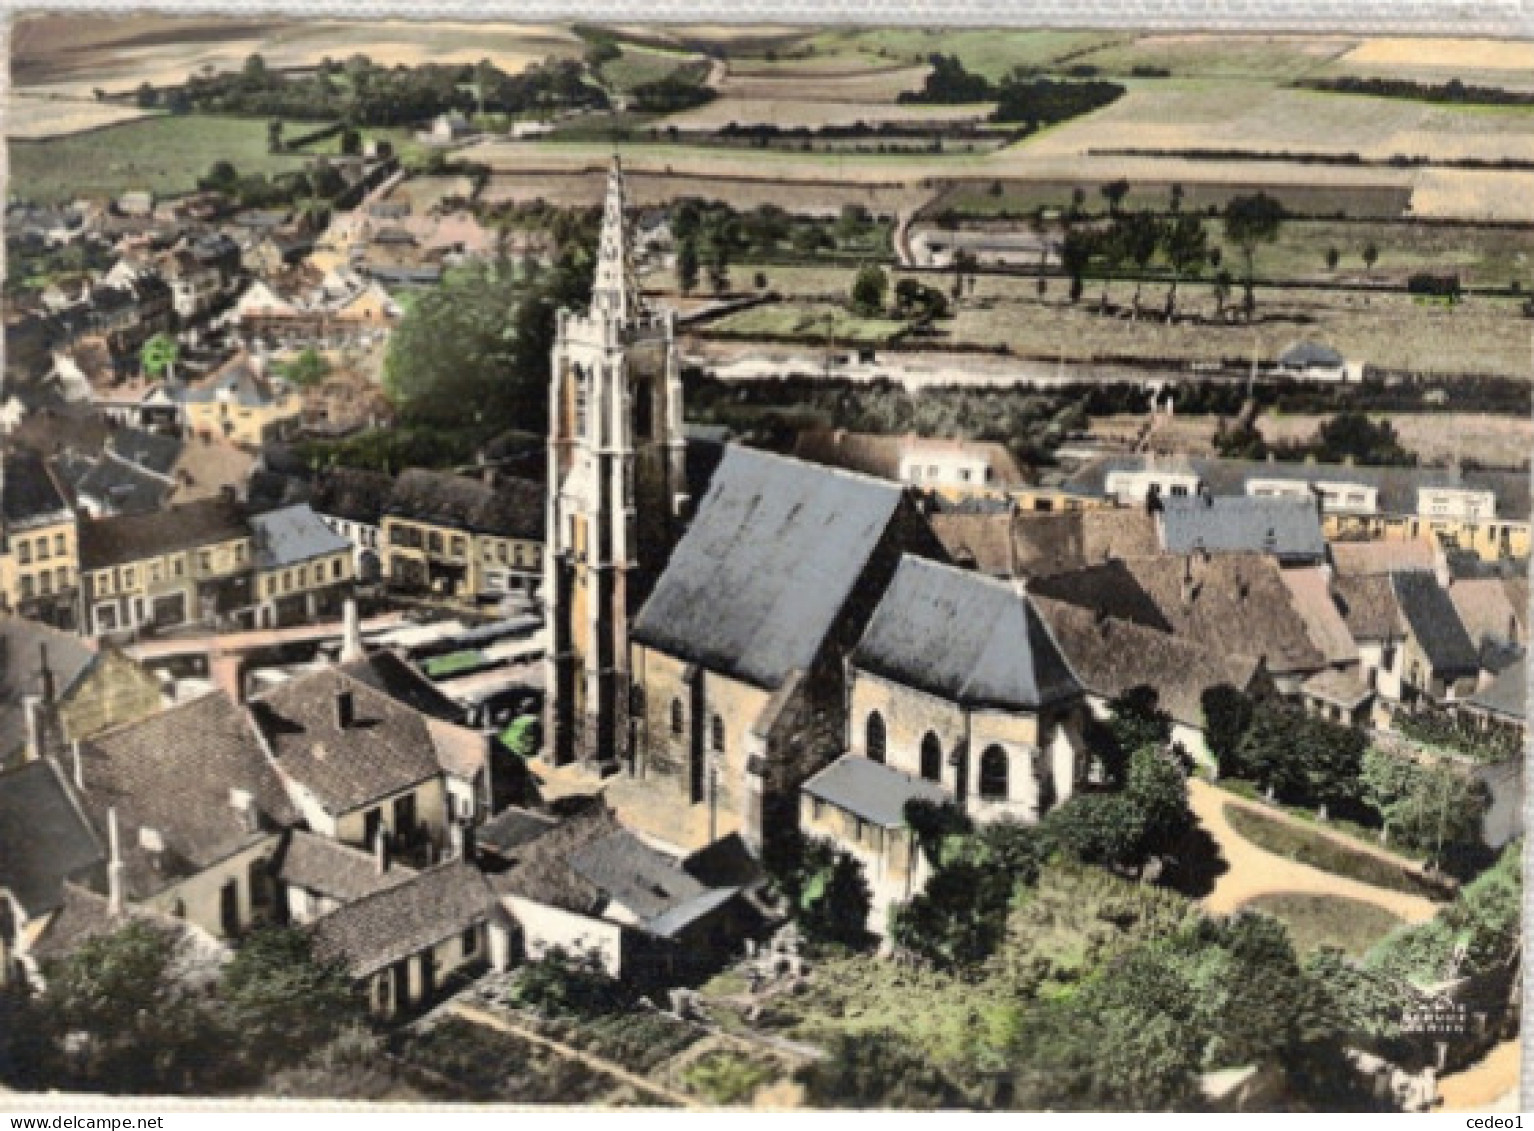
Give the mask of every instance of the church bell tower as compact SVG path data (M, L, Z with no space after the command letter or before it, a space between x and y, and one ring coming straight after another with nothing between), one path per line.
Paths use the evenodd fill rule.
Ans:
M549 637L545 718L545 756L558 765L578 760L594 768L613 769L626 757L629 709L629 625L674 544L686 498L681 380L675 346L674 312L652 310L642 297L635 275L628 234L623 172L615 157L608 178L591 304L586 314L560 310L552 359L544 596Z

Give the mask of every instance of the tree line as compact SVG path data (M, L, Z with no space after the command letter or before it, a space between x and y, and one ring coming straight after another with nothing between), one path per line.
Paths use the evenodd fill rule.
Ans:
M1027 123L1030 132L1100 109L1121 97L1127 90L1120 84L1102 80L1071 82L1042 78L1018 68L997 83L967 70L958 56L935 53L927 58L931 68L920 91L903 91L896 100L901 103L965 104L994 101L998 105L989 120L999 123Z

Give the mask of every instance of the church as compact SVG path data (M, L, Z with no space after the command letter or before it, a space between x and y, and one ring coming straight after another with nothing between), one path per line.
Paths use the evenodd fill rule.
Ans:
M608 180L593 296L587 314L560 313L552 361L546 575L543 589L549 638L544 761L554 773L585 773L627 824L664 843L689 851L737 834L753 849L798 823L800 788L849 749L850 660L906 555L947 562L913 492L902 484L729 444L695 499L689 481L674 315L646 305L630 260L622 169L615 160Z

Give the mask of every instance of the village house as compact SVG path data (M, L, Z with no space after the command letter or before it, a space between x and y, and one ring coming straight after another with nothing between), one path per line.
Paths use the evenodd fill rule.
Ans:
M458 804L450 808L447 763L458 769L466 759L465 744L478 751L481 765L488 756L486 737L426 716L332 667L291 681L251 701L249 711L273 764L310 831L369 850L377 849L382 835L389 855L420 863L441 857L450 841L449 823L478 817L477 810L466 818Z
M496 838L498 864L491 864L490 885L520 928L523 955L535 960L557 947L568 953L594 954L608 975L642 983L668 983L709 970L733 951L733 943L756 920L735 886L711 887L690 873L678 860L662 853L620 825L609 811L599 803L560 823L549 823L521 810L508 810L485 834Z
M258 449L269 442L284 438L297 430L303 411L302 397L284 382L267 377L248 353L241 352L202 382L184 387L180 393L187 430L195 434L218 437L235 444Z
M255 599L255 623L262 627L274 627L336 617L352 592L355 579L351 546L314 513L306 503L254 515L249 519L254 571L252 594Z
M927 519L955 563L993 577L1008 579L1036 577L1069 571L1112 560L1155 555L1161 551L1155 518L1143 508L1097 507L1061 513L1040 513L1009 506L1000 510L935 510Z
M500 906L485 877L469 862L457 859L429 868L400 882L374 890L313 921L309 926L317 959L342 961L362 991L373 1016L389 1021L432 1003L464 976L487 967L508 970L515 952L517 927Z
M1192 498L1172 498L1161 502L1155 513L1164 551L1170 554L1190 554L1261 553L1272 557L1284 566L1311 565L1325 560L1327 551L1315 503L1304 498L1232 497L1219 497L1203 492Z
M409 591L428 591L469 602L499 600L511 594L536 595L542 576L546 493L540 483L518 479L477 480L444 472L409 469L395 480L382 520L384 573L392 586Z
M1424 571L1391 573L1390 580L1405 628L1405 637L1395 656L1401 672L1403 701L1409 706L1422 696L1437 702L1464 697L1474 692L1480 670L1479 651L1468 635L1448 594L1432 574Z
M271 866L284 833L300 818L243 710L222 692L215 692L89 739L79 745L74 780L92 824L112 844L109 886L113 899L140 904L189 921L222 938L230 938L278 912Z
M394 477L378 472L336 467L324 473L315 486L311 496L311 507L332 530L351 544L355 574L359 581L370 583L380 580L383 575L383 559L380 539L384 514L394 487Z
M931 491L941 491L958 497L977 492L999 493L1028 482L1026 476L1004 444L915 436L893 436L826 429L800 431L793 451L796 458L883 478Z
M64 627L72 627L79 580L77 517L42 457L29 449L6 452L0 471L0 518L3 522L3 539L0 543L0 595L6 609L23 616Z
M1087 608L1035 595L1031 601L1049 627L1065 661L1086 690L1088 706L1096 719L1107 720L1115 699L1136 688L1149 687L1157 692L1157 706L1171 717L1171 741L1205 767L1214 768L1214 759L1207 742L1203 695L1216 686L1227 686L1256 698L1272 694L1274 689L1261 661L1223 648L1206 647L1163 630Z
M666 813L665 833L686 838L690 847L738 830L751 845L797 818L799 785L838 754L847 735L845 657L859 639L904 551L941 557L941 548L903 488L891 483L732 446L726 450L701 505L634 624L629 660L632 685L631 771L648 799L631 819L644 829L639 812L655 807Z
M1279 356L1278 367L1280 375L1296 380L1325 382L1335 384L1360 382L1363 376L1363 366L1358 363L1349 363L1339 351L1323 343L1312 341L1304 341L1292 345Z
M274 863L274 875L282 895L287 922L299 925L307 924L351 902L406 881L417 875L417 870L400 861L392 860L382 846L368 850L299 828L292 831L282 846Z
M152 674L114 648L104 647L68 632L14 615L0 617L0 767L61 752L72 742L156 712L164 701L158 682Z
M103 636L149 628L167 629L193 623L212 624L246 617L254 599L251 589L252 552L249 525L240 507L224 499L207 499L151 513L82 521L80 529L81 590L80 627L85 635Z

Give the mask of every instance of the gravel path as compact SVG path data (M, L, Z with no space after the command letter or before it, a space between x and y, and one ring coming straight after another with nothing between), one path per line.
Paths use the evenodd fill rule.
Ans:
M1218 846L1229 869L1216 878L1214 888L1202 901L1207 910L1222 914L1231 912L1258 896L1283 893L1303 893L1342 896L1372 903L1411 923L1423 922L1434 916L1439 905L1422 897L1385 889L1317 869L1262 850L1236 832L1227 820L1223 808L1230 803L1269 814L1273 811L1238 798L1195 777L1189 783L1189 801L1195 815Z

